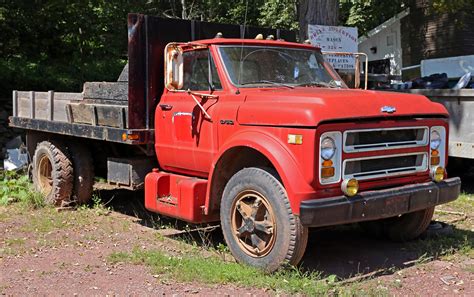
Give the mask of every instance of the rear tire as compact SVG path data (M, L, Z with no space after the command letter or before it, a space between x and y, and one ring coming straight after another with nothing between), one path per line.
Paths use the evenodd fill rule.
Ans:
M93 160L90 152L86 146L74 143L70 143L68 147L71 153L73 166L74 170L74 181L72 195L72 201L73 201L80 205L88 203L91 200L92 196L94 180L94 171Z
M307 228L301 225L299 218L293 214L284 187L278 179L268 171L258 168L245 168L235 174L229 181L225 187L221 204L220 216L223 233L230 250L237 261L271 272L275 271L288 264L297 265L300 261L304 253L307 244L308 234Z
M361 227L368 233L376 238L387 237L392 240L401 242L413 240L420 236L428 227L432 219L434 212L434 206L426 209L401 215L402 216L373 221L364 222L360 223Z
M69 157L69 153L66 147L59 141L43 141L38 144L35 151L33 159L33 182L37 190L43 194L47 203L57 206L61 205L63 201L65 202L69 201L72 193L73 171L72 163Z

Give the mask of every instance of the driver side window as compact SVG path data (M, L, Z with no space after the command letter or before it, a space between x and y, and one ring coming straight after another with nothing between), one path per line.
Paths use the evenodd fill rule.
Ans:
M209 50L205 49L206 50L197 50L187 51L183 53L183 89L186 90L198 91L217 90L223 89L222 88L217 72L217 69L211 55L210 56Z

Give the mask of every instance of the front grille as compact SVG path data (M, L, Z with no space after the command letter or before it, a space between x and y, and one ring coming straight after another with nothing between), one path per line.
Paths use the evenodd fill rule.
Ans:
M427 153L416 153L412 154L389 156L380 156L356 159L348 159L344 161L343 168L343 179L354 178L361 180L380 177L384 177L412 173L426 171L428 167L427 157Z
M397 148L422 146L428 144L428 127L404 127L402 128L368 129L366 130L353 130L344 132L344 152L355 152L390 149Z

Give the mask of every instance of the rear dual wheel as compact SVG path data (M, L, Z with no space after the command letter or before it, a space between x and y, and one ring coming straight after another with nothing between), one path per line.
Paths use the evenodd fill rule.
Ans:
M301 225L299 218L292 213L285 189L272 171L259 168L245 168L235 174L226 185L221 203L221 223L224 236L230 250L238 262L244 263L267 271L272 272L288 264L297 266L303 255L307 244L308 234L307 229Z
M57 206L73 203L83 204L88 202L91 198L94 174L93 171L92 159L89 152L85 146L72 144L68 146L64 143L55 139L54 141L45 141L38 143L33 158L32 174L34 183L36 190L43 194L47 203Z
M41 192L44 196L47 203L57 206L61 205L63 201L68 200L72 193L73 169L68 150L62 142L54 141L56 142L44 141L37 145L33 159L33 181L37 191Z

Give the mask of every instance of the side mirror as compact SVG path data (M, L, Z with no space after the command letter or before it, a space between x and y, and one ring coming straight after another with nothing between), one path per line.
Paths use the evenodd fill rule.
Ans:
M165 85L168 90L172 91L179 90L183 88L183 61L182 48L175 44L171 43L166 46L165 51Z

